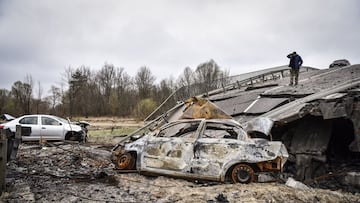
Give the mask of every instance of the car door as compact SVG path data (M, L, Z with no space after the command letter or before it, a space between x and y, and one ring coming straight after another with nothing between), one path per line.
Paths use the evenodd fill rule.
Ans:
M22 136L22 139L25 140L35 140L39 139L40 135L40 129L39 120L39 116L37 115L28 115L30 116L25 116L19 120L19 124L23 127L30 127L31 129L31 134L28 136Z
M244 144L246 139L246 133L238 126L230 124L232 123L220 122L215 122L207 121L200 133L200 136L195 145L194 152L194 157L192 165L192 172L204 178L211 179L219 179L223 169L226 164L232 160L238 159L238 152L243 151Z
M51 117L47 116L41 116L41 130L40 128L41 135L44 139L55 140L60 140L63 138L64 128L64 127L61 122Z
M142 159L141 168L143 171L147 171L172 175L183 175L187 173L191 172L191 168L190 164L194 154L194 142L196 141L198 134L198 129L200 122L198 119L198 121L180 122L167 126L162 129L154 136L150 136L144 148L142 155Z

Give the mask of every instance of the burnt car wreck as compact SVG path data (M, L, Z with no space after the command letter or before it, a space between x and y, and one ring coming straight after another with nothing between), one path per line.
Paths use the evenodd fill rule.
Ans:
M358 164L360 160L360 65L353 65L344 67L322 70L306 67L300 68L299 86L288 86L289 69L284 66L233 77L228 80L227 84L217 89L200 94L198 98L206 98L221 109L220 113L230 116L241 124L252 139L260 141L269 140L280 141L286 146L289 156L284 167L284 172L306 183L315 185L328 178L338 178L336 181L351 185L360 188L360 168ZM187 110L188 103L202 103L200 102L189 101L179 103L169 110L155 113L151 116L160 115L145 126L127 137L114 148L113 153L118 158L113 160L118 163L120 153L130 149L129 145L124 143L133 138L135 134L146 134L151 129L161 128L164 124L173 122L183 118L197 118L198 113L203 118L212 119L205 115L212 115L212 109L208 110L198 107ZM264 122L258 122L260 117L271 121L271 126ZM202 149L194 145L193 158L197 156L196 151ZM179 100L175 92L168 101ZM130 163L131 167L141 167L141 163ZM193 169L187 168L189 173L197 171L195 166ZM257 170L261 171L262 164L256 164ZM132 152L133 158L139 155ZM140 156L149 155L148 151ZM178 165L178 170L185 169ZM205 136L199 132L199 137ZM229 139L223 138L225 143ZM249 153L251 155L251 149L247 149ZM223 181L222 177L217 180ZM266 129L261 130L265 125ZM154 130L153 135L157 135ZM156 165L156 160L152 164Z
M148 133L144 136L134 141L126 142L116 146L113 151L113 160L118 169L135 169L142 172L187 178L211 180L223 182L246 183L253 182L259 172L280 172L288 157L286 147L280 142L273 142L261 139L250 139L245 132L237 122L231 119L192 119L190 120L180 120L169 123L157 130Z

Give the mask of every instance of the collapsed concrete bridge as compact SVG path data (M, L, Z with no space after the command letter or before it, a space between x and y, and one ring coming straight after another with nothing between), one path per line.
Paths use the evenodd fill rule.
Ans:
M223 87L198 95L201 97L206 98L222 109L226 113L245 126L250 121L258 117L267 117L274 121L275 125L270 129L273 140L281 140L287 147L291 156L286 171L292 173L299 180L313 182L331 174L331 176L341 175L341 180L346 184L360 186L359 164L360 154L360 65L352 65L344 67L319 70L309 67L303 67L300 73L299 84L295 86L288 86L289 78L289 69L284 66L233 77ZM156 119L148 125L161 125L161 120L165 119L167 122L179 119L186 107L185 103L180 103Z

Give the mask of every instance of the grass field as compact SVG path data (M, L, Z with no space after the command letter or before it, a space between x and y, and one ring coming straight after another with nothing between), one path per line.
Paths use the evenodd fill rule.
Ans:
M129 134L142 126L143 126L143 122L137 120L132 118L127 118L107 117L91 117L87 118L77 118L73 120L80 120L89 122L91 126L88 126L88 142L111 143L116 143L116 138L122 137Z
M137 127L124 127L124 128L106 129L89 129L88 134L89 137L93 137L110 136L124 136L129 134L137 129Z

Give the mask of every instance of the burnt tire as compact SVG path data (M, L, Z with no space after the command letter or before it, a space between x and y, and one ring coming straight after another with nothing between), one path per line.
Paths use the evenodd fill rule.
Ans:
M231 174L231 178L233 183L241 183L246 184L250 183L254 181L254 171L252 167L246 164L238 164L232 169Z
M129 153L125 153L121 155L117 160L116 164L118 169L125 170L129 170L134 168L135 162L134 157Z

